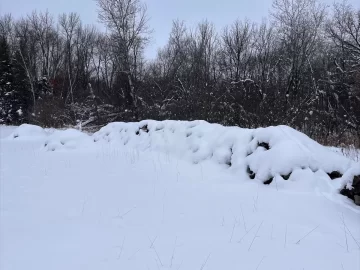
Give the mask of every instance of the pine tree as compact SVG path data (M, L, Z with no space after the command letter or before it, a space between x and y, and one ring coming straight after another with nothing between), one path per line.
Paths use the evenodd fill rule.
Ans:
M11 53L6 38L0 36L0 123L11 124L20 124L26 121L31 100L31 98L28 83L26 77L25 71L21 64L21 57L18 51L14 54L14 58L11 60Z
M14 78L13 78L11 62L10 57L10 52L7 40L3 35L0 38L0 123L4 123L9 124L12 122L13 112L12 101L14 92L13 91L13 86Z

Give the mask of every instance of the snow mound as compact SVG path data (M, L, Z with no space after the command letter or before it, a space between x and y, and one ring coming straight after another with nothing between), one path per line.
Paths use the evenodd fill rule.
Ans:
M305 135L287 126L278 126L276 127L260 128L255 130L253 135L254 137L249 147L249 155L247 159L250 169L255 172L258 178L264 181L277 175L281 175L285 178L291 178L291 173L296 170L309 170L315 173L317 171L328 173L330 178L339 178L350 168L356 164L345 157L332 152L332 151L314 141Z
M203 161L210 160L226 167L230 167L235 163L234 167L245 166L244 160L247 150L247 145L250 141L252 131L233 127L225 127L215 124L210 124L204 121L195 121L191 122L177 121L166 121L160 122L148 120L137 123L112 123L104 127L93 135L95 142L101 141L112 142L139 148L143 151L147 149L161 151L189 161L195 164Z
M204 121L165 121L159 122L150 120L134 123L111 123L101 129L93 135L94 142L101 142L125 145L143 150L149 149L159 151L179 157L195 164L203 162L212 162L239 174L239 178L243 179L247 174L250 179L269 185L280 187L287 186L296 190L304 191L316 189L330 193L337 193L346 186L350 188L353 177L360 174L360 164L349 159L314 141L304 134L286 126L281 126L253 129L244 129L236 127L226 127L216 124L211 124ZM303 182L299 186L295 182Z
M36 139L41 139L45 138L48 134L44 129L38 126L34 125L27 124L23 124L16 129L15 130L8 138L9 139L15 139L19 140L19 139L23 140Z
M70 149L74 149L80 147L84 147L88 144L93 142L92 141L91 137L77 130L73 129L69 129L67 130L59 130L55 131L50 135L46 138L44 145L45 150L48 151L63 150Z
M24 140L39 141L45 151L51 151L71 149L75 149L81 147L86 147L93 143L93 139L88 135L77 130L73 129L62 130L50 129L44 129L38 126L26 124L23 124L14 130L5 140Z
M93 135L94 141L118 142L124 145L154 150L161 150L189 160L195 164L207 160L211 160L221 165L226 165L236 170L246 167L255 173L257 180L266 181L270 176L283 175L288 175L296 169L309 170L313 172L322 171L329 174L342 175L350 168L358 164L342 156L319 144L303 134L287 126L281 126L256 129L252 130L235 127L226 127L201 121L186 122L180 121L166 121L160 122L148 120L137 123L111 123L101 129Z
M354 189L348 197L353 198L360 195L358 191L357 184L352 182L355 176L360 175L360 163L349 159L319 144L302 133L287 126L281 126L253 129L245 129L237 127L225 127L218 124L211 124L205 121L162 121L144 120L146 121L128 123L120 122L110 123L91 136L74 129L62 130L45 130L40 127L31 125L22 125L11 134L9 139L13 140L26 139L38 139L45 151L71 150L79 148L94 151L105 144L111 147L130 147L142 151L155 151L184 160L193 164L208 163L221 168L237 175L240 180L251 180L278 188L285 188L297 191L311 191L316 190L330 194L349 194L345 192L340 192L344 189L350 190Z

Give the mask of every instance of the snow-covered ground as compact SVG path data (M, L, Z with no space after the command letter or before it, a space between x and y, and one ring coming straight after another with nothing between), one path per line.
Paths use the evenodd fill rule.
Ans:
M344 148L334 147L329 147L332 151L341 155L345 156L350 159L357 162L360 162L360 149L358 149L353 146L349 146Z
M286 127L249 130L222 127L201 122L147 122L133 124L113 123L91 136L75 130L55 131L32 126L0 127L0 270L47 269L202 269L277 269L351 270L360 269L360 208L347 198L338 194L339 188L348 183L350 178L360 170L360 165L319 145L300 133ZM345 175L332 181L327 174L334 169ZM249 179L249 168L256 179ZM270 185L261 184L272 178ZM282 178L291 173L287 181Z
M17 127L14 126L10 126L0 125L0 139L3 139L7 137L13 133L15 131Z

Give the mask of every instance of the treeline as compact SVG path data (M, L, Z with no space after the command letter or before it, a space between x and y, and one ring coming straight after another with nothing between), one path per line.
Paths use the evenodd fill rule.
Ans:
M152 32L149 28L146 6L138 0L97 0L100 20L106 28L106 33L98 31L94 26L83 25L78 14L73 13L60 15L57 19L48 13L35 12L15 21L10 14L0 17L0 122L8 124L17 124L25 122L46 126L80 125L84 127L99 126L111 121L136 121L142 119L173 119L186 120L201 119L226 125L236 125L246 128L283 124L291 126L325 143L351 143L359 145L360 129L360 11L344 2L329 8L315 0L274 0L269 22L257 24L247 20L238 20L217 33L212 23L205 20L190 30L183 21L174 21L168 42L158 53L155 60L147 60L143 55Z

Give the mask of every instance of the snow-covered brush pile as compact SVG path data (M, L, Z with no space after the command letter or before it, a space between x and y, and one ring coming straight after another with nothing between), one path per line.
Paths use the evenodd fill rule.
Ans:
M63 131L45 130L39 127L28 125L22 125L9 137L13 139L34 138L42 138L44 150L51 151L78 148L90 148L105 144L124 145L144 151L157 151L186 160L194 164L211 163L238 175L240 180L251 179L267 185L271 185L277 189L284 188L302 191L313 189L336 196L340 193L348 197L360 206L360 164L332 151L314 141L305 135L287 126L282 126L253 129L243 129L236 127L226 127L216 124L210 124L204 121L185 122L181 121L157 121L147 120L142 122L130 123L110 123L91 136L76 130L67 130Z
M56 130L46 139L44 144L44 148L49 151L53 151L63 149L74 149L83 145L85 146L88 144L92 142L91 138L87 135L77 130L73 129L69 129L61 131Z
M21 140L42 139L49 135L50 133L46 131L42 128L38 126L33 125L23 124L14 131L9 137L14 139Z
M52 151L64 149L74 149L90 143L93 141L88 135L74 129L61 130L51 129L44 129L38 126L33 125L23 124L14 131L9 137L18 140L39 140L43 141L43 146L46 151Z

